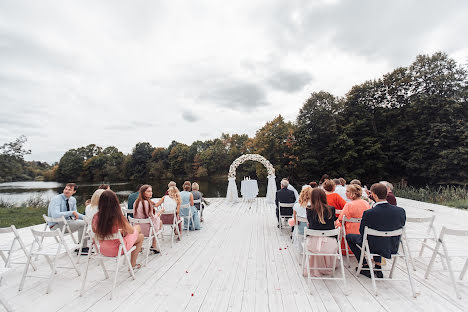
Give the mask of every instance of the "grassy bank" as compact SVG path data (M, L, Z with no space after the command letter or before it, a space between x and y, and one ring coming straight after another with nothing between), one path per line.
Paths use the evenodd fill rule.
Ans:
M48 207L49 201L36 196L34 196L17 206L7 202L0 201L0 227L8 227L13 224L18 228L20 228L34 225L44 223L43 214L47 214ZM78 206L78 210L80 213L84 213L85 208L83 204Z
M431 187L427 186L423 188L419 188L408 186L396 185L394 191L394 195L401 197L420 201L433 203L458 208L464 209L468 209L468 191L466 186L447 186Z

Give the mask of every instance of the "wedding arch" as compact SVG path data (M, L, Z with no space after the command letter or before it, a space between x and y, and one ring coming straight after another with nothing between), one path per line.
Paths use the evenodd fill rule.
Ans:
M236 182L236 173L237 167L245 162L250 160L259 162L264 165L267 170L268 174L268 180L267 193L266 198L268 203L275 203L275 195L277 190L276 186L275 177L275 169L268 160L264 157L258 154L246 154L241 156L234 160L230 167L228 175L228 186L227 191L226 200L232 202L236 202L239 200Z

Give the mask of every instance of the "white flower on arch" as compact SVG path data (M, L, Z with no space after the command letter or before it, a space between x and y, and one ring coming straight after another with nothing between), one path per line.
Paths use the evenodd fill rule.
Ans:
M275 170L271 163L264 157L258 154L246 154L239 157L235 160L233 162L230 167L228 175L228 178L236 178L236 173L237 167L246 161L250 160L255 161L257 161L263 164L267 170L268 174L268 176L274 176L275 174Z

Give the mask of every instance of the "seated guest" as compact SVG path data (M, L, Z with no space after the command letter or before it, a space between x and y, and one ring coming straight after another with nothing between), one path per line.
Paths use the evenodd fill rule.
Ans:
M108 184L102 184L97 188L99 189L106 190L110 190L110 185ZM91 204L91 200L89 199L85 201L85 207L89 206Z
M182 201L181 198L180 193L176 186L170 186L167 192L168 194L163 196L155 205L155 207L159 207L162 204L164 204L165 213L174 213L177 221L180 220L180 206ZM172 225L174 220L173 214L164 214L159 217L164 225L165 224ZM178 240L181 240L182 232L182 224L180 223L178 224L180 236L177 236Z
M311 205L307 207L307 217L309 225L308 228L315 230L331 230L335 229L334 223L336 219L335 208L327 204L327 200L325 192L321 189L317 188L312 190L311 195ZM338 245L335 237L308 237L305 245L310 252L315 253L322 253L331 254L337 252ZM311 256L309 259L310 268L318 267L323 268L331 268L328 270L322 270L310 269L310 275L316 277L327 274L331 274L333 270L334 256ZM307 276L307 270L304 266L304 276Z
M335 190L336 185L334 181L330 179L325 181L322 185L324 190L326 194L327 200L328 205L335 207L335 210L342 210L346 202L340 195L334 192Z
M100 189L107 190L111 190L110 185L108 184L102 184L97 188Z
M81 241L85 225L85 221L83 219L83 215L77 212L76 199L72 195L76 194L77 189L77 185L74 183L68 183L65 187L62 194L57 195L53 197L48 206L48 217L59 218L64 216L72 232L78 231L78 240ZM63 230L68 231L68 229L64 228L64 223L62 222L57 223L53 222L49 222L49 226L51 230L59 229ZM82 242L83 244L82 251L82 255L87 254L88 250L87 246L87 242L86 240Z
M85 216L91 220L92 220L93 216L98 212L98 207L99 199L101 195L104 191L104 189L97 189L91 198L90 204L86 206L85 211Z
M318 183L314 181L310 182L309 185L313 188L317 188L318 187Z
M280 222L279 217L279 203L295 203L296 200L294 192L288 189L289 182L285 179L284 178L281 182L281 188L280 190L276 192L275 205L276 203L276 214L278 221L279 222ZM281 208L281 215L290 216L294 213L292 208L288 208L284 207L286 208ZM276 227L279 227L279 223L278 226Z
M306 207L311 205L311 196L312 188L308 185L304 185L302 188L301 193L300 193L298 202L293 206L293 216L292 220L293 220L292 224L296 224L297 222L297 217L301 217L302 218L307 219ZM299 235L303 236L304 232L304 228L307 227L307 222L300 222L299 221L298 226L295 230L296 232L297 230Z
M169 188L173 186L176 187L176 182L172 181L171 180L168 184L168 189L165 194L166 195L168 195L169 189Z
M368 200L368 193L366 192L367 188L366 187L362 188L362 184L361 184L360 180L354 179L349 183L351 184L355 184L359 185L362 189L362 197L364 200Z
M387 189L387 197L386 199L389 204L397 206L397 201L395 196L393 193L393 185L389 182L385 181L381 181L382 184L386 185Z
M106 190L101 195L99 201L99 211L94 216L92 223L92 227L100 243L100 251L104 256L113 257L117 256L118 254L120 243L118 239L110 240L104 240L105 238L113 235L120 231L123 237L126 249L128 250L134 246L136 246L135 250L131 252L131 264L133 268L138 269L142 266L136 263L137 257L141 249L144 238L140 231L140 227L138 225L133 227L128 223L127 219L123 216L119 201L115 193L110 190Z
M399 207L389 204L386 200L387 194L387 190L386 186L380 183L372 184L370 191L372 196L376 203L373 208L363 212L362 219L359 230L360 234L347 234L346 238L351 249L359 262L362 251L356 245L362 246L362 242L364 233L365 226L378 231L391 231L399 229L405 225L406 217L405 210ZM381 255L389 260L392 254L397 253L399 246L400 237L371 237L368 238L370 251L380 255L374 257L375 265L374 269L381 269ZM375 271L375 276L379 278L383 277L382 271ZM360 273L370 278L370 272L366 270ZM364 258L364 268L369 268L369 266Z
M134 204L134 215L136 219L146 219L151 218L155 231L158 232L162 226L160 216L164 211L163 207L159 212L155 213L155 203L151 201L152 196L153 194L151 185L143 185L139 191L139 195L137 199ZM150 228L150 224L140 224L141 232L145 237L149 237ZM155 238L154 237L151 250L155 253L159 253L159 247Z
M203 193L200 192L198 183L194 182L192 184L192 190L191 192L193 196L193 200L201 200L206 206L207 204L207 203L203 197ZM200 211L200 215L200 222L203 222L203 218L202 211L201 212L200 209L201 204L199 203L195 203L195 206L198 211Z
M336 193L342 197L345 201L349 201L349 200L346 195L346 181L342 178L338 179L334 179L334 181L336 185L335 189L335 193Z
M132 210L134 209L134 204L137 199L139 195L139 191L142 185L143 184L138 184L137 189L136 187L136 192L130 194L128 198L127 205L127 209ZM128 216L133 218L133 214L131 213L129 213Z
M189 191L191 191L191 185L190 181L185 181L183 185L183 190L180 194L182 202L181 205L185 205L189 204L190 207L186 210L185 209L181 211L181 215L184 216L188 216L190 211L192 215L193 220L193 224L190 224L190 229L188 230L200 230L201 226L200 225L200 218L197 210L194 205L194 199L193 194ZM187 225L188 227L188 222Z
M347 196L350 201L346 203L336 222L336 226L341 228L343 217L345 214L347 218L362 218L363 212L370 209L369 203L361 198L362 194L362 189L359 185L355 184L351 184L347 186L346 191ZM347 234L359 234L360 223L345 223L345 229ZM346 253L344 239L341 243L341 247L345 255Z
M324 182L329 179L330 179L330 178L328 174L324 174L320 180L319 183L319 187L322 187L323 182Z

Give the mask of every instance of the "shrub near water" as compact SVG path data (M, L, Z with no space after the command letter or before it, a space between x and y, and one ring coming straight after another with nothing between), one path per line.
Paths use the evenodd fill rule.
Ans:
M459 208L468 209L468 191L466 186L447 186L431 187L427 186L423 188L418 188L411 186L403 186L399 184L395 186L394 192L397 196L410 199L455 207Z

